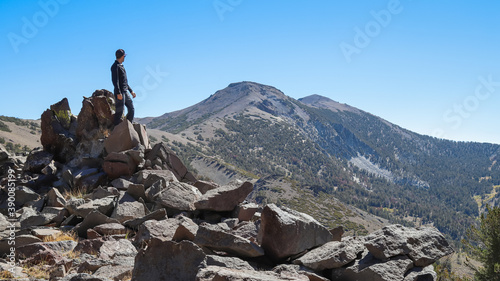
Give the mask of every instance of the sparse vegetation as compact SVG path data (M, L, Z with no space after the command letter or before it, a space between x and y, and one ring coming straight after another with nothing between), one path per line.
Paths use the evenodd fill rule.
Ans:
M12 132L8 126L8 125L1 121L0 122L0 131L11 132Z

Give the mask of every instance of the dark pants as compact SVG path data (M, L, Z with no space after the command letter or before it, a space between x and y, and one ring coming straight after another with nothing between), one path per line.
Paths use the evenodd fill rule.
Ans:
M126 106L128 111L126 116L129 121L132 122L134 117L134 108L133 103L131 97L128 93L122 95L123 99L122 100L118 100L117 98L117 94L115 92L115 101L116 111L114 117L114 125L118 125L121 121L121 118L123 114L124 110L124 106Z

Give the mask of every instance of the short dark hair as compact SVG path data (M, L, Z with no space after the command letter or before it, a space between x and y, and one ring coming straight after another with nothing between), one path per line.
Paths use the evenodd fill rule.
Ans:
M123 49L118 49L115 53L116 59L118 59L127 54L125 52Z

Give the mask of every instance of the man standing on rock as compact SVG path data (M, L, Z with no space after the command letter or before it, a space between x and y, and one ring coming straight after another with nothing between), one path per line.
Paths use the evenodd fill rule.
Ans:
M114 125L118 125L120 123L122 115L124 110L124 106L126 106L128 111L127 114L127 119L132 123L134 116L134 108L131 96L126 91L130 91L131 94L135 99L136 95L133 91L128 84L126 72L124 67L122 64L125 59L126 54L123 49L118 49L115 53L116 59L111 68L112 77L112 81L114 86L114 94L115 98L116 110L114 118Z

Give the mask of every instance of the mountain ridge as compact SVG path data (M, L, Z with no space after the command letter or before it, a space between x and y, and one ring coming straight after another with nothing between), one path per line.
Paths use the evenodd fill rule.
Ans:
M185 157L204 156L214 157L260 177L275 174L294 179L304 186L312 186L317 192L323 192L375 214L398 220L409 218L413 221L435 224L454 239L458 240L479 213L478 205L474 199L490 193L494 186L500 184L500 167L497 160L500 149L500 145L469 142L465 143L443 140L410 131L372 114L318 95L311 95L297 100L287 96L281 91L271 86L246 81L231 84L203 101L185 109L165 114L146 122L148 127L162 130L193 141L198 145L189 152L185 147Z

